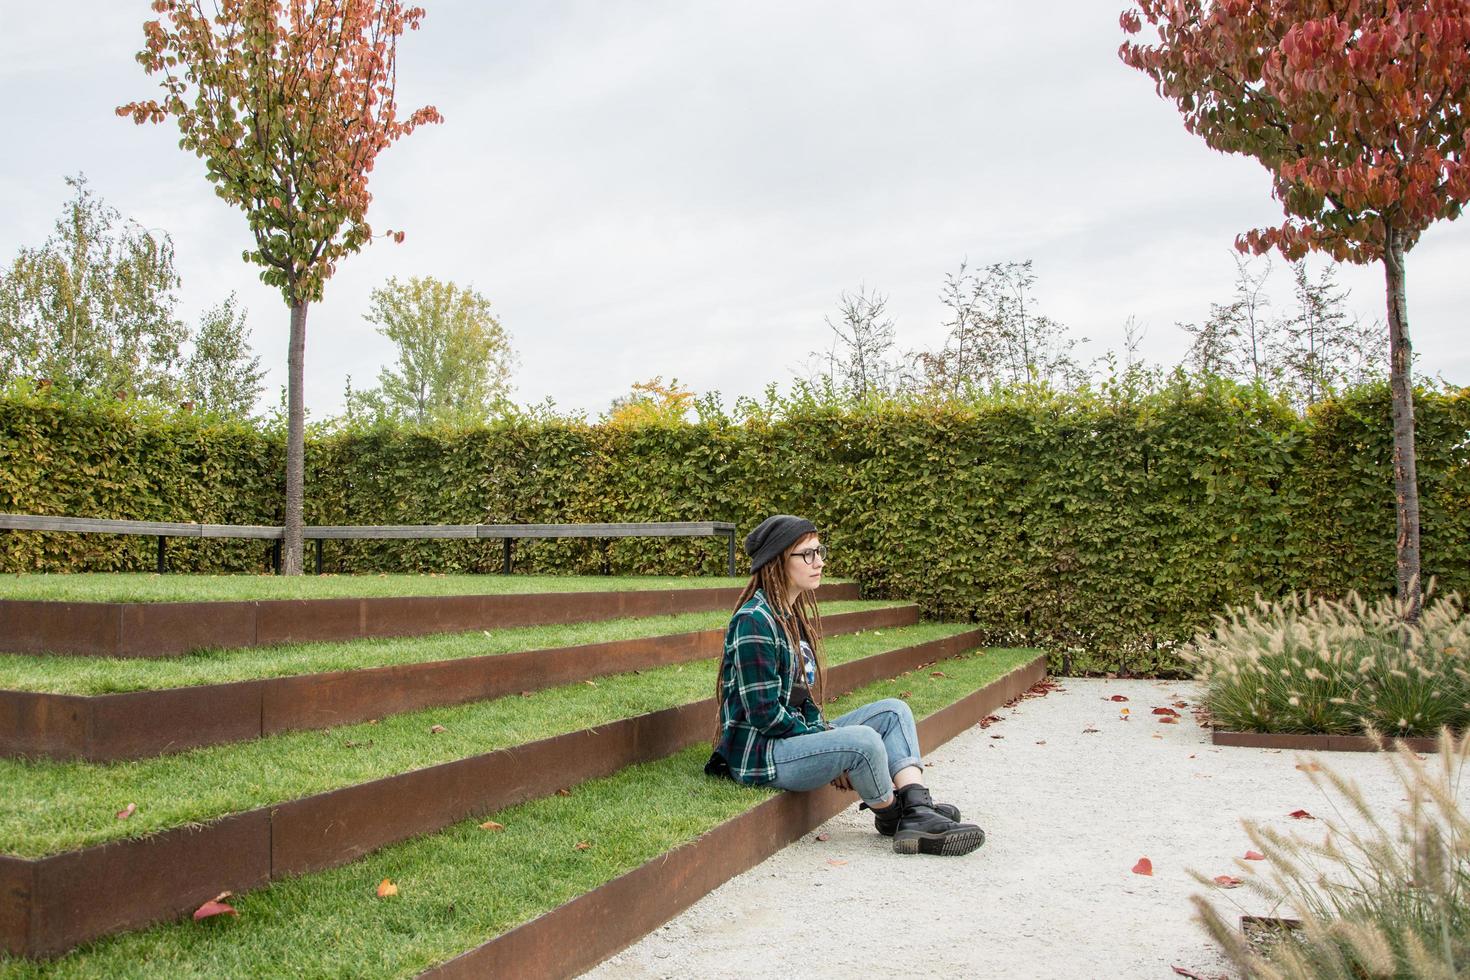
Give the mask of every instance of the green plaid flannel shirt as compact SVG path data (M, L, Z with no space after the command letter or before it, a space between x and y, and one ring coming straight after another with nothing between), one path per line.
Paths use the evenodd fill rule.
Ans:
M771 742L777 739L827 730L816 704L810 699L795 713L789 708L798 657L762 591L758 590L735 613L726 631L720 682L721 702L720 714L721 734L716 750L725 758L736 781L751 784L767 783L775 778Z

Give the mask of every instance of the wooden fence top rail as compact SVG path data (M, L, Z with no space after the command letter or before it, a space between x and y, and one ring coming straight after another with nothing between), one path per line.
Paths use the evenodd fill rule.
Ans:
M302 537L310 539L477 539L601 537L734 535L735 524L727 522L629 522L623 523L551 524L413 525L305 526ZM0 514L0 529L94 533L138 534L178 537L281 539L285 531L279 526L206 524Z

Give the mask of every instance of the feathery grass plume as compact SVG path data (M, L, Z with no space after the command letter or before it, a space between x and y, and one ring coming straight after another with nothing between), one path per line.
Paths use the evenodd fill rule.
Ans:
M1258 597L1252 606L1233 608L1216 618L1213 633L1199 635L1182 655L1206 687L1206 705L1217 726L1233 730L1286 733L1359 734L1373 728L1389 736L1432 735L1444 726L1459 731L1470 727L1470 618L1458 593L1436 597L1431 584L1420 622L1412 625L1404 622L1405 607L1389 596L1370 602L1351 592L1345 601L1335 602L1305 594L1270 603Z
M1470 822L1460 800L1460 779L1470 752L1470 734L1457 737L1447 729L1440 731L1437 761L1431 762L1398 744L1390 759L1409 805L1397 814L1396 827L1387 826L1353 781L1327 766L1306 769L1308 777L1329 802L1332 815L1322 818L1328 830L1320 843L1245 821L1243 825L1251 841L1268 859L1263 869L1238 859L1245 887L1265 900L1273 914L1295 917L1301 926L1262 948L1255 948L1236 931L1208 895L1191 895L1197 918L1244 976L1290 980L1351 980L1370 977L1453 978L1470 974ZM1196 881L1213 888L1212 879L1192 871ZM1370 732L1382 749L1383 737Z

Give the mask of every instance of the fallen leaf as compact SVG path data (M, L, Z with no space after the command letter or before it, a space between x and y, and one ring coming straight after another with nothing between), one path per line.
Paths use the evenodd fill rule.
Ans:
M1163 737L1162 735L1158 734L1153 734L1151 737L1154 739L1162 739Z
M566 788L556 790L556 795L562 797L569 797L572 795L570 790Z
M1247 860L1258 861L1265 860L1265 855L1255 850L1248 850L1244 855L1244 859Z
M1188 759L1195 759L1197 755L1193 754L1188 755Z
M932 671L930 674L931 677L938 678L945 678L948 676L942 671Z
M1187 969L1176 965L1171 965L1171 968L1175 974L1194 980L1206 980L1206 978Z
M1162 716L1157 719L1160 724L1177 724L1178 722L1177 717L1167 716Z
M1134 874L1146 876L1153 876L1153 867L1149 858L1145 857L1141 857L1135 865L1131 869Z
M1039 740L1034 744L1039 745L1045 745L1047 744L1045 740Z
M590 680L584 680L583 683L588 686L595 687L599 686L595 682L589 679Z
M491 637L491 635L490 631L486 630L482 630L483 635L487 637Z
M828 859L827 863L831 866L843 866L848 864L848 861L841 859Z
M1173 707L1177 708L1182 709L1188 706L1188 702L1184 701L1177 701L1173 703Z
M815 840L821 842L825 842L830 840L830 834L825 832L816 835Z
M522 698L529 698L533 696L533 692L528 690L524 690L519 693Z
M238 916L238 911L231 906L218 900L212 900L204 903L194 911L193 916L194 921L199 921L223 914Z
M574 849L580 851L586 851L590 849L592 845L586 841L581 841L574 845Z
M505 829L504 825L492 820L479 824L480 829L491 831L501 831Z
M1098 733L1101 730L1090 726L1083 729L1081 733L1086 734Z
M1107 699L1113 702L1125 702L1129 701L1129 698L1120 694L1116 694Z
M375 725L379 724L379 720L375 718L367 720L366 724Z
M119 820L126 820L132 816L137 810L137 805L134 803L129 803L126 807L120 810L115 813L115 818Z
M448 730L442 725L436 724L430 727L429 732L432 734L438 734L446 732Z
M1131 709L1127 708L1119 709L1120 713L1120 716L1126 716L1131 714Z
M1295 819L1315 819L1315 817L1307 811L1303 809L1299 809L1290 813L1289 816Z
M1223 888L1233 888L1238 887L1242 884L1242 880L1231 875L1224 874L1213 877L1213 881Z
M379 898L384 898L396 896L399 890L397 885L392 882L390 878L384 878L377 887L376 893Z
M912 691L904 691L900 693L900 697L904 699L908 699L912 695Z
M992 739L999 740L1004 738L1006 736L997 734L993 734L989 736Z
M373 745L373 740L358 741L349 739L343 742L345 748L369 747Z
M1152 709L1152 714L1156 715L1177 717L1178 713L1173 709L1169 707L1156 707Z
M1295 769L1306 772L1312 772L1321 771L1322 768L1320 764L1314 761L1307 761L1309 762L1300 763L1295 766Z

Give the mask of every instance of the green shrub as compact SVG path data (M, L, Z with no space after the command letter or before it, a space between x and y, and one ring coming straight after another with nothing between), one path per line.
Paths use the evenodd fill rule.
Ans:
M1243 883L1283 915L1295 915L1300 924L1259 949L1246 942L1205 895L1192 896L1198 918L1245 976L1273 980L1360 980L1364 978L1457 978L1470 972L1470 822L1459 802L1459 778L1470 752L1470 734L1458 739L1442 731L1437 759L1430 762L1399 746L1392 759L1409 804L1390 829L1352 781L1325 766L1307 773L1319 790L1329 787L1346 805L1330 808L1339 817L1326 817L1327 833L1319 844L1246 821L1247 834L1266 860L1264 873L1242 860ZM1194 872L1195 879L1208 886L1212 880Z
M1432 735L1445 725L1458 730L1470 728L1470 622L1459 594L1428 598L1418 625L1405 626L1401 607L1390 598L1367 603L1353 593L1343 602L1296 596L1276 603L1258 599L1252 607L1235 608L1219 619L1213 633L1199 638L1185 656L1206 686L1206 704L1216 725L1229 729L1260 732L1346 734L1375 730L1389 735Z

